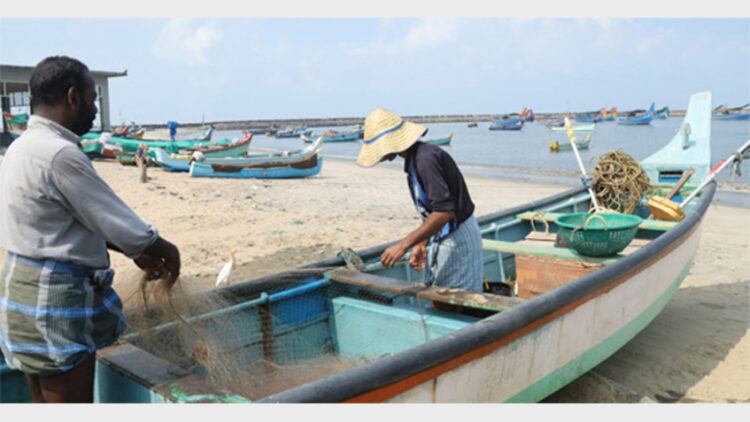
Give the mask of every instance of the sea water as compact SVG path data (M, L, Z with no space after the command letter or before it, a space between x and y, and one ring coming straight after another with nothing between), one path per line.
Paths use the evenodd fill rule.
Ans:
M451 145L443 147L456 161L464 174L471 175L508 178L545 183L560 183L573 184L580 183L580 171L573 151L551 153L548 144L554 141L561 143L570 142L566 132L554 132L548 129L543 122L527 122L520 131L489 131L489 122L480 122L477 127L469 128L466 122L458 123L429 123L424 125L430 130L423 139L443 138L453 132ZM669 142L678 130L683 117L672 117L664 120L654 119L650 125L627 126L611 122L597 122L594 132L578 132L575 138L582 140L591 133L590 149L579 151L587 172L596 165L596 157L619 148L639 161L657 151ZM711 168L728 157L750 138L750 120L740 121L722 121L712 120L711 125ZM250 149L271 151L298 149L310 145L299 138L277 138L254 134ZM324 143L322 156L355 161L361 145L361 140L354 142L332 142ZM736 182L750 187L750 164L744 161L740 167L742 174ZM217 138L242 138L241 131L216 131L213 136ZM330 129L347 131L352 127L313 127L313 134L321 134ZM731 167L727 167L716 179L721 182L732 181ZM401 165L399 160L381 165Z

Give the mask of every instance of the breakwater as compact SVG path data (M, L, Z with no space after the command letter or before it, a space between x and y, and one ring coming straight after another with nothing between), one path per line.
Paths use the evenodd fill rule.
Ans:
M188 129L211 125L217 130L246 130L272 127L283 128L304 126L311 127L326 127L363 125L365 117L302 118L286 119L233 120L229 121L209 121L201 123L180 123L180 129ZM418 123L491 122L498 114L455 114L453 115L420 115L402 116L407 120ZM566 113L534 113L534 119L541 122L548 120L562 119L566 116L575 115L576 111ZM166 124L142 124L144 128L150 130L166 128ZM685 110L674 110L669 112L671 117L684 117Z

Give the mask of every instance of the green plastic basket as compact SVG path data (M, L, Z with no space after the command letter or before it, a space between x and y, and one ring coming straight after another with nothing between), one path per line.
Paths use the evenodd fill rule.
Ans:
M581 255L592 256L610 256L619 253L632 241L637 232L639 224L643 221L640 217L628 214L612 213L598 213L594 214L584 213L573 213L560 216L555 220L561 235L565 241Z

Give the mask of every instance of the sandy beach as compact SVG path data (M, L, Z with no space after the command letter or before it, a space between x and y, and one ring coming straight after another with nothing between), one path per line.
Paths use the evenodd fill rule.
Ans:
M196 292L213 288L219 270L228 261L230 249L236 248L237 269L231 274L231 283L237 283L334 256L345 246L357 250L398 239L417 227L420 221L408 196L403 169L394 165L363 169L350 162L326 159L320 175L305 179L279 180L190 178L186 173L169 173L156 168L148 168L149 182L139 183L139 169L105 161L94 161L96 170L145 221L156 226L163 237L179 246L182 259L181 285L188 291ZM599 402L680 402L723 403L750 402L750 213L747 209L712 205L706 216L701 245L690 274L661 314L637 337L594 370L546 400L550 402L594 403ZM468 176L466 180L479 216L568 190L569 186L537 184ZM115 286L127 306L137 303L134 294L140 274L132 262L120 254L112 253L112 267L117 271Z

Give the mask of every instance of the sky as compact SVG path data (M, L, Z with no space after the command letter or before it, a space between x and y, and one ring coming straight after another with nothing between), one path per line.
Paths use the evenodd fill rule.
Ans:
M284 10L274 9L264 17L231 17L231 11L217 16L201 8L185 13L160 9L152 16L115 17L124 13L87 13L74 9L28 17L26 10L0 18L0 64L32 66L49 55L67 55L83 61L91 70L120 72L127 69L128 76L109 79L111 122L163 123L169 120L188 122L294 118L363 117L380 106L402 115L469 114L500 114L518 112L528 106L538 113L596 110L617 105L619 111L648 108L651 102L674 109L684 109L691 93L711 89L715 105L727 103L731 108L750 101L750 14L739 18L671 17L669 10L654 17L591 16L580 18L533 16L464 17L454 9L422 17L418 11L409 16L367 17L367 13L338 16L333 7L305 15L282 17ZM393 7L399 3L387 1L381 4Z

